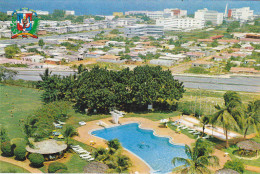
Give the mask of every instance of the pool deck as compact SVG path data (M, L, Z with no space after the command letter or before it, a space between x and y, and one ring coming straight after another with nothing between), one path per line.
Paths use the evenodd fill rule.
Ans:
M159 136L170 137L174 143L179 144L185 144L190 145L195 142L195 140L190 138L187 136L183 134L178 134L170 128L163 128L159 127L160 123L160 121L154 121L144 118L136 117L133 117L129 118L120 118L119 120L121 124L134 123L132 122L140 123L140 128L146 129L150 129L154 130L156 135ZM98 137L96 137L90 134L91 131L98 129L102 129L102 127L97 124L99 121L97 120L93 121L87 122L87 124L78 128L77 131L78 129L79 136L73 138L76 140L86 144L90 145L90 141L94 141L96 144L92 146L95 147L107 147L106 142L105 140ZM140 173L148 173L151 171L149 166L141 159L137 156L130 152L124 149L123 154L127 155L131 160L133 164L133 165L130 169L130 173L133 173L137 171ZM224 163L231 158L227 157L224 157L224 152L216 149L214 153L217 157L219 157L220 162L220 166L211 169L215 171L223 167ZM109 126L114 126L116 125L112 123L112 118L107 118L103 119L100 119ZM172 121L176 120L180 117L172 117Z

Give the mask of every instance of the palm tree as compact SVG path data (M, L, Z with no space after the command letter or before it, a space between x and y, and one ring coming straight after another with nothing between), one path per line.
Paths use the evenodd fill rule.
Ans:
M200 116L199 122L200 120L200 124L198 125L202 126L203 131L202 134L202 138L204 135L205 127L208 123L209 125L210 119L208 116L202 116L201 118Z
M122 148L121 144L118 139L114 139L107 142L107 144L109 149L109 153L112 155L116 153L118 150Z
M69 139L73 137L78 135L78 133L73 126L69 125L67 125L64 132L64 137L65 137L67 141L67 145L69 143Z
M104 162L110 158L110 156L108 150L102 147L99 147L101 148L97 148L94 152L93 155L95 159L104 163Z
M209 141L201 139L199 139L195 142L195 146L191 149L187 144L185 147L185 153L187 154L188 158L174 157L172 161L175 167L178 161L179 162L184 163L184 164L180 166L173 169L173 172L178 172L190 174L198 174L211 173L211 172L208 168L208 166L216 166L219 164L219 160L216 156L210 155L213 151L213 147L211 143Z
M218 110L212 117L212 123L218 122L222 124L223 125L224 133L226 137L226 147L229 147L228 140L228 131L231 129L240 129L242 126L242 117L243 113L241 105L242 103L240 98L238 94L235 92L227 91L224 95L225 106L221 107L218 105L217 105L214 107Z
M256 133L259 134L260 120L260 100L256 100L258 101L250 102L249 102L245 116L245 125L246 125L245 127L244 138L246 138L246 135L249 127L252 126L254 127Z
M120 173L125 171L129 169L128 168L132 166L132 164L130 158L124 155L119 155L116 157L115 170Z

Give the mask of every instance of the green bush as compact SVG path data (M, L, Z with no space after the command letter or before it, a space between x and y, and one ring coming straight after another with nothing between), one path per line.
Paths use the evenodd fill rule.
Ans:
M57 173L55 172L61 173L62 170L63 172L67 170L67 166L65 164L57 162L53 162L55 163L51 163L48 168L48 173Z
M243 162L240 160L236 159L231 161L230 160L225 163L224 168L231 169L237 171L237 172L242 173L245 171L245 167Z
M24 160L26 155L26 151L27 152L24 146L17 146L14 151L14 156L15 154L16 159L20 160Z
M40 167L43 166L44 159L43 155L36 153L32 154L29 155L29 159L30 161L32 166L36 167Z
M7 157L13 156L13 148L10 142L8 141L3 143L2 142L1 149L1 150L4 156L9 156Z
M202 74L208 74L209 72L209 71L202 67L191 67L190 69L186 71L187 73Z

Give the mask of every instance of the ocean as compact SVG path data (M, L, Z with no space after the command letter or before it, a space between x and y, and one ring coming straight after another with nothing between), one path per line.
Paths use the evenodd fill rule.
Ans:
M12 11L23 7L27 7L31 9L38 10L42 10L51 12L55 9L71 10L75 11L76 15L86 15L90 14L97 15L112 15L113 12L119 12L143 10L154 11L158 11L162 10L166 8L178 8L188 10L188 14L193 14L196 10L204 8L208 8L210 10L215 10L224 13L227 2L228 4L228 8L250 7L250 9L254 10L255 14L260 14L260 1L251 1L247 0L243 1L233 0L217 0L171 0L0 0L0 11L4 12L8 11Z

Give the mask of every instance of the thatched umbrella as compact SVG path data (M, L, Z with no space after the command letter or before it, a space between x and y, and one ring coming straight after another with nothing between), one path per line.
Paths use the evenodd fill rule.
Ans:
M242 141L238 143L237 142L237 146L241 149L251 151L256 151L256 155L258 155L258 151L260 150L260 143L254 142L256 141L248 140L244 140L246 141Z
M106 172L109 168L107 165L99 162L94 162L96 161L89 163L88 165L84 167L84 173L106 173Z
M217 174L238 174L240 173L236 171L231 169L227 169L223 168L223 169L218 170L214 173Z

